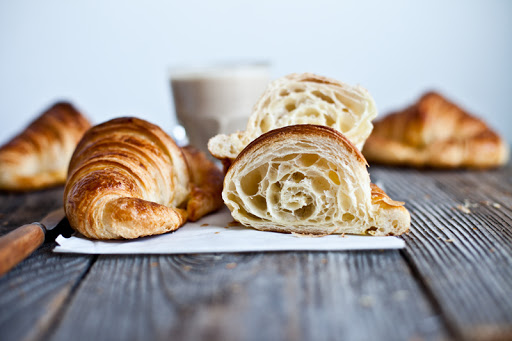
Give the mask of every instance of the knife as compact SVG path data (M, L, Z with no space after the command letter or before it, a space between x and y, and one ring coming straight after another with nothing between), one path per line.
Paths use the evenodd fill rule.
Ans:
M66 220L63 208L60 208L51 212L47 215L39 222L23 225L5 235L0 238L0 277L7 272L17 264L23 260L43 244L46 234L57 226L62 221Z

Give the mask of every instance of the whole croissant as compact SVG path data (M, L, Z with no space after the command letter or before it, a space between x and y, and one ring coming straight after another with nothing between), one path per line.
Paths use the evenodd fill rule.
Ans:
M292 74L278 79L269 84L266 90L256 104L250 117L245 131L226 135L221 134L211 138L208 144L208 148L212 155L221 160L227 166L232 162L245 146L262 134L274 129L290 125L303 124L325 125L342 132L357 148L361 149L373 127L371 121L377 114L376 105L368 92L360 86L353 86L328 78L308 73L302 74Z
M481 120L471 115L438 93L430 92L424 95L413 105L402 111L391 114L374 123L375 127L362 152L369 161L384 164L426 167L454 168L458 167L483 168L500 166L507 162L509 153L508 144L493 131Z
M69 168L69 174L64 193L64 207L71 226L87 237L99 239L137 238L143 236L159 234L175 230L185 223L189 216L194 220L221 206L222 172L203 156L191 149L183 150L175 144L173 140L157 126L138 118L117 118L94 127L86 133L74 152Z
M69 103L61 102L52 106L48 109L35 120L22 132L0 148L0 189L7 190L34 190L65 183L70 158L78 142L90 125L87 119Z
M228 170L224 181L223 198L234 219L243 224L261 230L307 234L325 234L340 233L382 235L398 235L408 231L410 223L410 215L401 202L393 201L379 188L371 183L366 167L366 161L357 148L339 132L329 127L310 125L296 125L273 130L257 138L243 150Z

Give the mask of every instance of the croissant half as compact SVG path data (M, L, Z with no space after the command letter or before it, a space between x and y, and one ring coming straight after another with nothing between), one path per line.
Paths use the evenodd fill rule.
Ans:
M374 129L363 149L363 153L368 161L385 164L424 167L454 168L458 167L481 168L494 167L505 164L508 159L509 151L507 143L503 140L482 121L466 112L456 105L437 93L431 92L421 97L418 102L402 111L391 114L376 122Z
M273 130L259 137L246 147L235 160L226 174L222 196L234 219L245 225L261 230L307 234L326 234L339 233L385 235L398 235L408 231L410 223L410 215L401 202L393 201L380 189L371 183L364 158L357 148L342 134L330 127L310 125L296 125Z
M360 149L372 130L372 120L377 114L376 106L370 94L363 88L359 86L351 86L329 78L319 76L309 73L293 74L280 78L269 84L266 90L254 107L253 112L248 121L246 131L235 133L231 135L218 135L209 140L208 148L212 155L221 160L227 165L234 160L244 147L257 137L271 130L289 125L304 124L325 125L340 131L354 144Z
M210 176L213 182L206 186L203 181L195 184L193 177L200 179L208 177L200 172L216 172L220 178L222 173L212 163L189 150L184 153L167 134L158 127L146 121L134 118L118 118L91 128L84 136L74 152L69 168L69 174L64 193L65 212L72 227L87 237L98 239L136 238L143 236L159 234L177 229L186 222L189 215L195 219L219 207L223 203L220 196L222 181ZM188 213L187 203L195 201L204 206L199 212L193 204ZM199 193L191 197L192 192ZM191 165L186 162L189 158ZM193 169L195 175L191 175Z
M22 132L0 148L0 189L7 190L34 190L65 183L70 158L78 142L90 125L89 121L77 110L70 103L61 102L52 106L44 112Z

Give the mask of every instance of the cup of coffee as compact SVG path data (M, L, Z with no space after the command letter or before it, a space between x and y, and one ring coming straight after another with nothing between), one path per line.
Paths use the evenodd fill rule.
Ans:
M267 63L251 63L249 64L230 64L199 67L183 67L171 69L170 79L177 121L185 128L189 144L204 151L209 155L207 144L210 138L220 133L229 134L239 131L245 130L248 119L256 102L263 92L270 80L270 69Z

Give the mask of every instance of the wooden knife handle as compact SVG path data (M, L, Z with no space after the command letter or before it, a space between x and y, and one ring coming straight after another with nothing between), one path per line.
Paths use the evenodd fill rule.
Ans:
M0 240L0 277L17 264L23 260L39 247L44 241L45 235L44 226L35 223L22 226L1 237Z

